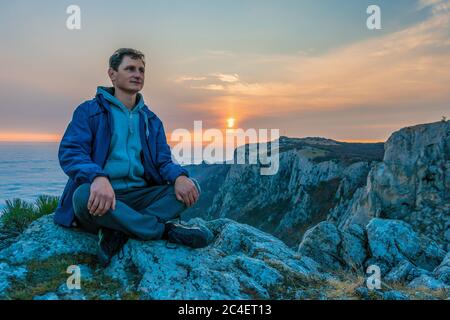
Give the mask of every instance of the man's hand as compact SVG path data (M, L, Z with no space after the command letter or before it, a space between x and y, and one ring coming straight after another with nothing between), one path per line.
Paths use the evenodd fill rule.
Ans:
M193 181L187 177L182 175L177 178L175 182L175 193L178 200L183 202L185 205L189 207L196 203L199 197L199 194L197 189Z
M110 209L115 210L116 200L114 191L109 181L106 177L98 176L100 177L96 177L91 185L90 192L90 197L88 203L88 209L90 213L94 216L102 216Z

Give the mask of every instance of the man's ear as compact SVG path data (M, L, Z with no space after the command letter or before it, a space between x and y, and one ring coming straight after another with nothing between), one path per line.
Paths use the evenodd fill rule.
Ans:
M108 74L112 82L114 82L116 77L116 71L112 68L110 67L108 70Z

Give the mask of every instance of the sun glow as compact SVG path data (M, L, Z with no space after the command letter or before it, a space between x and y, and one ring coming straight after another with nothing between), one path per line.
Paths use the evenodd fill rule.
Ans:
M233 118L228 118L227 121L227 127L229 128L233 128L235 124L235 119Z

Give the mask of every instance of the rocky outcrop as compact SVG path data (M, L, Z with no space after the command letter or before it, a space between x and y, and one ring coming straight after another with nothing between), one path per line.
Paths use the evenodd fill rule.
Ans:
M102 277L102 282L119 283L96 293L96 297L108 299L121 298L114 289L120 287L124 295L133 293L133 297L144 299L242 299L259 298L263 299L294 296L295 284L289 284L288 279L301 279L304 285L323 281L327 277L317 272L317 264L309 258L299 256L281 241L250 226L240 224L228 219L220 219L208 222L198 219L190 221L208 227L214 234L214 241L209 247L196 250L181 246L173 248L173 244L167 245L166 241L151 241L145 242L129 240L124 249L124 255L122 259L116 257L107 269L101 270L95 263L96 237L82 232L53 225L52 216L45 216L35 222L10 246L0 252L0 294L3 298L17 297L17 283L24 282L27 287L27 292L33 292L33 273L39 273L40 267L47 268L41 271L43 277L48 274L52 274L54 264L60 269L55 274L65 273L66 268L70 265L81 266L81 287L99 288L98 277ZM43 291L38 291L33 298L40 299L79 299L92 298L90 290L69 290L66 285L67 274L61 281ZM61 265L58 260L65 262Z
M373 217L402 220L410 224L415 231L426 235L448 251L450 236L450 121L442 121L434 123L404 128L392 134L384 146L385 152L380 152L381 144L347 144L323 138L308 138L300 139L280 138L280 170L275 176L260 176L259 165L222 165L230 169L220 179L223 183L214 186L213 194L202 209L188 217L199 216L205 219L224 217L255 226L278 237L290 246L297 246L306 230L325 220L335 223L339 229L345 229L354 224L365 226ZM207 181L216 179L208 179L209 173L203 178Z
M431 272L439 265L444 258L445 252L433 241L428 238L413 231L412 227L403 221L373 218L367 226L367 236L371 259L368 263L378 265L384 273L393 269L393 268L406 261L416 268Z
M304 238L300 244L298 250L299 255L309 257L319 263L319 270L332 273L353 272L364 274L369 266L375 266L379 268L381 277L384 282L396 284L402 283L414 288L421 286L433 289L440 289L449 290L450 269L448 265L448 255L434 241L423 235L417 233L405 221L374 218L364 228L357 224L353 224L344 230L340 230L332 222L322 222L306 232Z
M416 235L400 222L395 227L389 220L383 228L383 220L372 220L367 231L356 225L347 235L328 222L324 222L307 232L298 252L293 251L278 239L255 228L229 219L219 219L208 221L193 219L189 222L209 228L213 235L212 243L207 248L195 249L169 244L164 241L146 241L129 240L124 248L123 256L116 256L108 268L102 269L96 262L96 237L77 230L63 228L54 224L52 214L36 221L8 247L0 251L0 299L26 299L45 300L70 299L273 299L410 299L426 293L428 298L446 298L448 287L448 257L430 273L430 271L442 255L441 251L424 239L418 238L418 248L407 247L407 253L402 249ZM359 266L366 265L370 259L400 263L405 262L428 268L405 284L404 289L369 291L365 287L364 278L352 275ZM391 237L394 228L405 227L408 231L396 246L389 245L389 241L398 241ZM78 268L80 287L70 288L73 269ZM377 236L386 231L390 236L380 244ZM347 265L349 271L336 276L334 267L340 270ZM378 247L374 254L366 248ZM323 244L320 248L315 247L317 243ZM378 254L386 248L386 254ZM421 257L428 257L430 261L426 261ZM394 247L402 248L399 252Z
M257 227L278 237L291 246L298 244L304 232L319 222L327 219L332 209L338 204L349 200L357 188L364 185L371 165L368 161L360 161L351 163L326 156L332 152L313 146L301 144L301 149L290 149L280 154L280 167L278 173L272 176L261 176L259 165L231 165L223 183L217 191L208 211L200 216L205 219L228 218Z
M333 214L340 228L344 228L355 223L363 225L368 223L371 218L376 217L388 219L398 219L407 222L417 231L426 235L448 250L450 238L450 122L441 121L436 123L415 126L402 129L392 135L386 143L384 160L373 167L368 175L366 187L358 189L351 201L345 206L340 208Z

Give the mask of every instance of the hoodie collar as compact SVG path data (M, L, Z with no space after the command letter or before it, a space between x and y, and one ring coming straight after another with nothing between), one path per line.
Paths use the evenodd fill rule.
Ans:
M110 103L118 107L124 111L137 112L139 112L145 105L143 97L139 92L137 95L137 102L135 106L134 106L132 110L130 110L119 100L114 96L114 88L112 87L105 87L99 86L97 89L97 95L102 95L104 99L108 101Z

